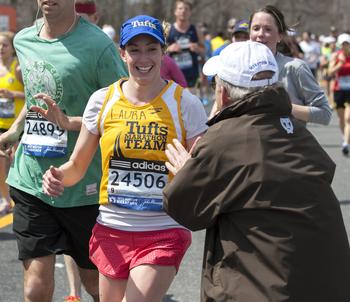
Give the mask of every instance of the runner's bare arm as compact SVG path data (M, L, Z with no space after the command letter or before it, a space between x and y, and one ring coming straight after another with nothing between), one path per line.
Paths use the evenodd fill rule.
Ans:
M43 192L51 196L58 196L62 194L65 187L72 186L82 179L98 147L100 136L90 133L83 123L79 136L72 154L69 160L58 168L52 167L46 171L43 177Z
M202 32L196 26L196 28L198 39L197 45L195 49L195 52L204 57L206 51L204 43L204 37Z
M19 98L24 99L25 96L23 91L9 90L10 89L1 88L0 91L0 97L13 99L14 98Z
M337 53L333 53L330 59L329 68L329 73L331 76L335 75L336 72L342 67L345 62L346 58L345 58L344 54L340 54L338 55Z

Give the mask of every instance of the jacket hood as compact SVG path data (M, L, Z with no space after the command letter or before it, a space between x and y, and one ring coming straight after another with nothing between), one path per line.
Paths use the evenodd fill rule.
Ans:
M220 121L230 118L245 115L273 114L277 114L282 116L291 115L292 105L289 98L288 94L284 88L280 86L269 86L265 88L256 92L253 92L236 101L232 104L225 108L210 120L206 123L210 126Z

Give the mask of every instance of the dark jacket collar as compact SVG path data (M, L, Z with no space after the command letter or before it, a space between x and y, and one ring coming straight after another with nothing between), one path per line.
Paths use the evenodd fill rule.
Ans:
M287 91L282 87L265 87L267 88L252 93L247 95L241 99L238 100L221 111L215 116L206 123L210 126L222 120L223 120L244 115L272 114L278 114L282 116L286 116L291 115L292 106Z

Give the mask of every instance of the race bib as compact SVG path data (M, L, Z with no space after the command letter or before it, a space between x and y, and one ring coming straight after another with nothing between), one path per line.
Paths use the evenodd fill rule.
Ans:
M15 116L15 111L14 100L12 99L4 98L0 98L0 118L14 118Z
M189 37L182 36L175 42L177 42L182 50L187 49L191 48L190 47L190 44L191 42Z
M340 76L338 81L339 83L340 90L350 90L350 76Z
M107 189L109 202L118 206L130 209L142 211L162 211L162 191L168 181L168 171L163 161L154 161L129 158L128 159L112 157L109 164L108 181Z
M181 52L183 53L173 55L173 58L176 62L180 69L187 69L192 67L193 65L192 57L189 51L188 51Z
M57 125L53 123L48 121L40 114L35 112L29 111L26 116L24 133L22 138L22 142L24 149L24 154L40 157L64 157L67 153L67 130L62 129Z

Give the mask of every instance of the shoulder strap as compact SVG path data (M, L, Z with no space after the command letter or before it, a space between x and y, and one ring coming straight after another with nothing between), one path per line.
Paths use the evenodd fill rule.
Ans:
M103 131L102 130L103 125L101 125L101 119L103 115L105 108L109 100L113 94L114 92L114 85L116 84L111 84L109 87L104 100L101 110L98 117L98 127L100 134L101 135Z
M193 24L191 24L190 29L192 29L192 30L194 34L194 39L197 43L199 39L198 40L198 35L196 26Z
M16 74L16 68L18 64L18 62L16 58L15 57L11 63L10 67L10 71L12 74Z
M186 131L184 125L182 116L181 111L181 103L182 95L184 88L177 84L176 84L177 86L174 93L174 97L177 103L177 107L179 119L180 124L181 128L182 138L182 144L184 145L186 141Z
M168 41L166 42L171 43L173 43L175 40L175 36L177 32L177 31L174 24L171 24L169 32L167 39Z

